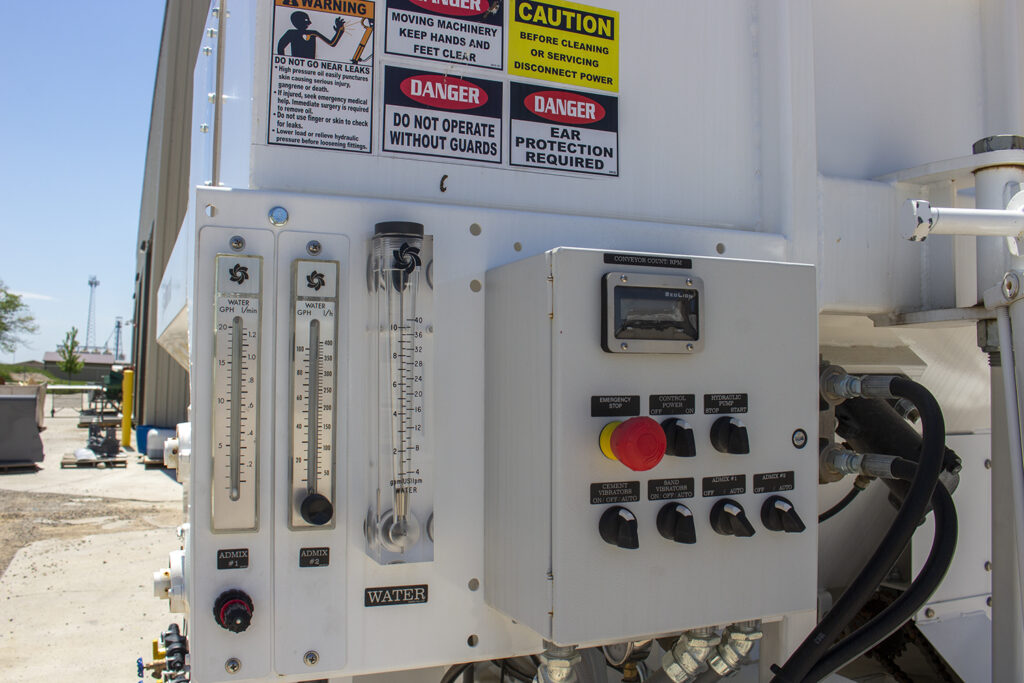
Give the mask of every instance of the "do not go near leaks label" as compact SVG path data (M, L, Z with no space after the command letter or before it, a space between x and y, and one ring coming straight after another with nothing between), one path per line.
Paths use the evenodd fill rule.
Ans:
M371 153L372 128L374 3L367 0L328 3L309 0L274 0L267 143L365 153Z

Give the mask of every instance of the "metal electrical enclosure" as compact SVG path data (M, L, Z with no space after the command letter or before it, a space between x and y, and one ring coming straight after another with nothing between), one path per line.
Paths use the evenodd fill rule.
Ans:
M584 644L634 640L679 629L814 609L817 593L805 578L816 561L817 462L815 444L818 413L813 398L817 343L813 268L804 266L714 258L559 248L487 272L486 290L485 594L489 604L555 642ZM603 286L607 275L618 286L649 279L692 287L698 277L703 284L698 316L702 349L691 353L609 353L601 348ZM693 430L695 452L665 457L653 469L637 472L602 455L598 437L607 422L647 415L660 422L675 417ZM604 512L614 505L622 505L637 517L639 548L625 549L608 544L595 531ZM772 532L761 523L761 508L773 494L786 497L809 524L803 533ZM714 532L710 519L714 504L726 498L740 504L756 531L750 538ZM677 543L660 535L656 521L661 508L680 503L693 513L695 543ZM749 454L722 453L713 446L710 433L716 420L741 420L749 437Z

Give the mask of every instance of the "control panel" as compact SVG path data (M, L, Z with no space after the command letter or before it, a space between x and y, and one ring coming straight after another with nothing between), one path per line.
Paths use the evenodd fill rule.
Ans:
M804 525L817 511L817 459L813 445L818 416L813 402L817 344L814 270L808 266L727 259L560 248L488 271L486 320L485 579L487 603L556 642L581 644L620 641L688 628L814 608L816 596L805 572L816 563L816 528Z

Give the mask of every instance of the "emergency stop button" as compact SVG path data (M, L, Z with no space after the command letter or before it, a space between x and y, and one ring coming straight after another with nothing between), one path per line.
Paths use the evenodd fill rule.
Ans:
M600 436L601 451L610 459L617 460L634 471L647 471L656 466L664 457L667 444L664 431L659 423L650 417L634 417L622 422L611 422L604 427Z

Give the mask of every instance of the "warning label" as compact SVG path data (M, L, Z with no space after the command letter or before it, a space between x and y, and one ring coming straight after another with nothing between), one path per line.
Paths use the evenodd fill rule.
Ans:
M501 132L502 82L386 66L385 74L383 151L435 157L471 160L500 164L502 160Z
M530 0L511 0L509 31L509 74L615 92L619 91L618 56L618 12L557 0L541 2Z
M387 27L385 35L385 53L394 54L501 70L503 66L504 18L500 0L387 0Z
M618 98L611 96L585 93L542 86L511 82L510 89L510 165L612 176L618 176Z
M268 144L276 144L370 153L372 136L373 44L374 3L369 1L315 0L275 0L268 124Z

